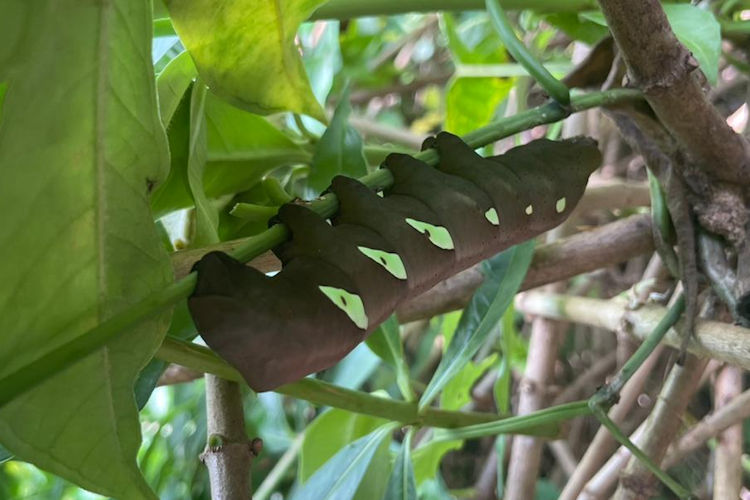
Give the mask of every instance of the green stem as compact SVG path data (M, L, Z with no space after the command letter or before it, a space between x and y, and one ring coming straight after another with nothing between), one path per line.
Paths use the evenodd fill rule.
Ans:
M467 439L500 434L517 433L519 429L531 429L542 426L549 428L550 424L553 424L576 417L591 414L588 401L579 401L560 405L524 415L511 417L500 420L453 429L436 431L433 439L444 441L458 439Z
M590 401L591 411L594 415L619 443L624 446L651 472L676 495L681 499L689 499L693 498L690 492L653 462L650 457L643 452L639 447L628 438L608 416L602 407L593 402L593 397Z
M331 406L349 411L383 418L407 424L443 428L455 428L510 421L492 413L462 412L450 411L428 408L420 413L415 402L398 401L344 388L315 379L305 378L278 388L275 392L307 401L320 406ZM197 371L213 374L232 381L243 381L240 374L208 348L173 338L167 338L160 348L156 355L159 359L191 368ZM514 423L513 431L517 433L548 437L557 435L559 428L542 420L526 425L521 421Z
M0 379L0 407L34 386L102 347L122 332L190 295L195 287L197 276L192 274L153 293L103 321L93 328L14 372ZM593 93L573 98L569 108L564 109L554 102L493 123L466 135L465 141L475 149L500 139L535 126L560 120L577 111L622 102L643 99L639 91L631 89L616 89L608 91ZM282 243L289 237L289 231L283 224L277 224L260 234L249 239L232 253L233 258L245 262ZM380 169L360 179L365 184L374 189L382 189L390 185L393 179L389 170ZM330 194L308 205L326 218L335 214L338 204L334 196ZM433 165L437 162L437 153L431 149L414 155L419 159Z
M484 0L330 0L311 15L310 19L348 19L358 17L384 15L392 15L415 12L455 11L478 10L484 9ZM528 9L546 13L553 12L572 12L597 8L596 2L592 0L502 0L503 7L510 10Z
M603 408L608 408L616 402L620 390L659 344L669 330L679 319L685 308L685 296L681 294L654 329L642 343L636 351L626 362L610 383L598 390L590 399L591 404Z
M516 35L505 12L502 7L499 0L486 0L486 8L494 27L508 51L548 93L554 100L564 106L570 104L570 92L567 86L553 76L528 50Z

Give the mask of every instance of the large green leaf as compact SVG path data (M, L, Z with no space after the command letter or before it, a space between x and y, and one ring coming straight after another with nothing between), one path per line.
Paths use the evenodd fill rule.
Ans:
M4 3L0 24L0 46L15 50L7 71L9 84L0 125L0 241L4 250L0 266L0 329L4 345L0 351L0 376L6 377L172 280L171 267L151 218L147 200L148 188L165 176L169 155L159 117L150 55L151 9L147 0L114 0L102 2L12 0ZM133 391L134 379L159 346L167 324L164 314L129 329L114 341L8 403L0 411L0 442L13 454L91 490L121 499L154 498L135 464L141 434Z
M482 270L486 278L462 314L458 327L437 369L420 400L420 407L428 406L448 381L452 379L473 356L499 321L506 309L511 303L525 276L533 254L534 239L515 246L482 263Z
M168 0L167 4L175 29L194 60L200 74L214 93L237 105L255 113L264 114L288 110L304 113L325 122L325 114L312 92L294 41L297 29L324 0L298 0L290 2L259 0Z
M390 434L397 424L389 423L378 428L369 434L345 446L313 474L303 486L296 491L292 498L294 500L318 499L323 500L345 500L353 498L377 451Z
M716 84L718 76L718 64L721 51L721 26L711 11L689 4L663 4L663 8L674 33L679 40L693 53L707 79L712 85ZM602 25L606 26L606 20L600 11L580 13L581 17Z
M354 413L338 409L331 409L321 414L308 427L305 433L305 439L300 454L300 464L298 470L298 477L301 482L305 482L327 461L346 445L359 438L366 435L385 423L384 419Z
M328 127L318 143L313 157L310 174L307 180L307 198L313 198L317 196L330 185L331 179L336 175L345 175L351 177L361 177L367 173L367 164L364 156L362 139L358 132L348 123L348 118L351 112L348 89L343 93Z

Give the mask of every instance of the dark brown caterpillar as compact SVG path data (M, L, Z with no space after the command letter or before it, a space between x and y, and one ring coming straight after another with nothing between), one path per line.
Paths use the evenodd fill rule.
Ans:
M393 173L394 185L381 197L356 180L338 175L330 187L339 199L340 211L329 223L304 205L282 205L277 218L291 229L292 239L274 250L282 262L284 269L272 278L217 251L206 255L195 266L199 280L188 305L198 330L208 345L240 371L252 389L266 391L329 367L345 356L395 310L401 301L420 294L442 280L509 247L557 226L569 215L583 193L589 175L601 162L594 140L583 138L560 141L538 140L495 157L483 158L457 137L444 132L424 143L440 154L436 169L408 155L390 154L383 165Z

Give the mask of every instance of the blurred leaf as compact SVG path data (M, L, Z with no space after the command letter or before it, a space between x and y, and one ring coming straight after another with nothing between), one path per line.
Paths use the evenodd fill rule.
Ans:
M325 103L332 86L335 75L340 71L342 62L339 44L339 21L318 21L314 23L305 23L300 27L298 34L303 54L302 58L305 69L310 81L313 93L319 102Z
M195 222L194 233L191 239L191 246L196 248L206 246L218 242L218 212L209 202L204 189L203 178L206 162L207 151L206 132L206 123L204 110L207 89L200 79L193 85L190 104L190 130L187 166L187 179L194 205Z
M515 78L455 78L450 81L446 95L446 105L445 130L458 135L463 135L489 123L494 118L497 107L509 94L515 83Z
M380 363L379 358L375 355L363 344L359 344L357 347L330 369L326 370L323 378L328 381L336 385L350 389L359 389L377 368Z
M465 64L479 64L484 63L495 64L508 61L504 46L495 32L485 13L468 14L462 17L463 22L458 23L453 15L445 13L441 17L441 30L446 38L448 47L456 61Z
M345 90L338 104L328 127L318 143L312 160L311 171L307 180L308 191L305 197L312 198L317 196L330 185L331 179L337 175L344 175L350 177L361 177L367 173L367 164L364 156L362 139L358 132L348 123L351 107L349 101L349 91Z
M405 437L394 465L393 470L389 479L384 500L416 500L417 496L416 491L416 482L414 472L414 466L411 459L411 445L413 429L409 429Z
M481 268L486 277L461 316L458 327L436 371L420 399L420 408L427 407L445 385L473 356L496 325L513 299L525 276L533 254L534 240L532 239L508 249L483 263Z
M356 441L345 446L313 474L292 496L292 500L321 499L348 499L353 497L359 486L376 452L384 440L390 438L390 433L397 425L392 423L383 425L372 432Z
M403 346L401 340L398 322L394 314L383 323L367 338L366 343L371 350L395 370L397 384L405 400L412 401L415 397L410 382L409 368L404 357Z
M416 485L419 487L425 481L436 477L440 463L444 455L450 451L460 449L463 445L463 440L455 440L451 441L440 441L431 442L418 448L412 452L412 458Z
M555 500L559 498L561 492L554 483L548 480L543 479L539 479L536 483L535 494L535 500Z
M160 114L164 126L168 127L177 108L185 93L197 75L194 64L188 53L185 51L170 61L156 78L156 82Z
M236 105L254 113L265 114L288 110L303 113L325 122L325 115L310 87L294 39L299 26L324 0L301 0L281 3L262 0L236 0L230 3L219 0L166 0L175 30L193 58L200 74L213 92Z
M383 439L372 458L366 472L361 481L352 500L382 500L387 487L388 480L392 467L391 453L389 450L391 442L390 438Z
M206 97L205 108L207 140L207 163L203 181L206 194L209 198L246 191L258 183L271 170L281 166L309 162L310 154L306 152L264 118L241 110L226 103L209 93ZM191 198L187 183L170 173L170 178L157 191L152 198L152 206L156 217L190 205ZM173 158L172 169L179 168L179 163ZM169 132L171 138L173 134L171 128L177 125L172 123ZM186 170L183 163L182 171ZM184 155L181 161L186 161Z
M509 439L509 435L505 434L497 436L494 443L494 452L497 456L497 470L496 493L498 498L504 498L505 480L505 457Z
M561 12L548 15L545 18L547 22L564 32L573 39L580 40L590 45L595 44L609 33L607 28L598 23L579 17L578 13L572 12Z
M690 4L663 4L663 9L676 36L693 54L710 84L716 85L718 76L718 64L721 51L721 29L720 25L710 10L706 10ZM602 13L598 11L580 13L582 17L606 27L606 21Z
M308 427L305 432L305 438L300 455L298 474L300 482L305 482L327 461L346 445L359 438L366 435L387 422L385 419L378 418L337 409L330 409L318 416Z
M11 453L6 449L4 447L0 446L0 464L9 460L13 457L12 453Z
M472 400L471 391L474 385L477 381L497 360L498 354L494 353L477 364L470 361L463 366L444 387L441 393L440 402L440 407L447 410L458 410L468 403Z
M0 290L0 328L3 337L0 376L6 377L173 281L170 263L151 218L147 197L149 186L166 176L168 150L158 111L151 56L151 3L128 0L101 2L15 0L4 3L0 24L0 47L13 49L0 129L0 214L0 238L4 247L0 270L4 285ZM16 398L0 410L0 443L17 456L93 491L123 499L156 498L135 464L141 437L133 390L134 380L161 343L170 315L162 313L131 328L111 342ZM5 60L0 71L6 75Z

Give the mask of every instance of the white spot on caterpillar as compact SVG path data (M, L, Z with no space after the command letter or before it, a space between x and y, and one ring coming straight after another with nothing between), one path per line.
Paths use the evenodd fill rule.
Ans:
M558 199L556 203L556 209L557 213L561 213L565 210L566 206L566 199L567 198L563 197L559 199Z
M407 274L402 260L398 254L370 248L362 246L358 246L358 250L363 254L386 269L391 274L395 277L403 280L407 278Z
M432 243L439 248L447 250L454 250L454 244L449 232L445 227L437 226L421 221L409 218L405 218L405 222L421 233L426 235L430 241Z
M368 325L368 319L361 298L357 295L340 288L320 285L318 288L337 307L346 313L347 315L358 328L366 330Z
M484 215L485 217L492 225L499 226L499 219L498 214L495 208L491 208L485 212Z
M533 213L533 208L532 204L529 204L525 209L525 213L528 215L532 215Z

